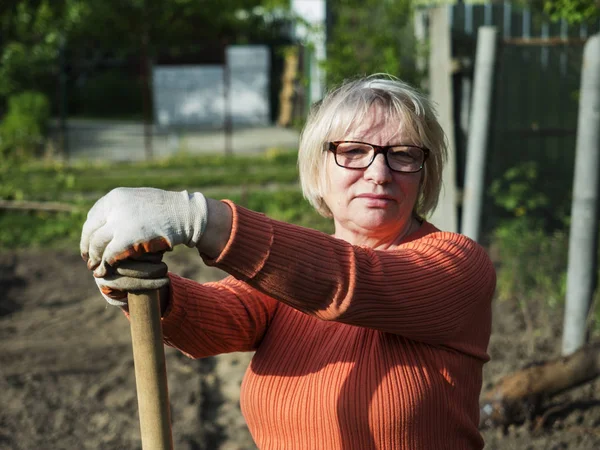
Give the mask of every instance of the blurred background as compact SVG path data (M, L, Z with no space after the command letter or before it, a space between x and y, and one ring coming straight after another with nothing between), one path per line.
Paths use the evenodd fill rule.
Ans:
M598 193L589 197L597 204L585 227L590 231L583 244L594 258L577 263L573 237L576 156L586 154L592 159L581 163L597 175L600 140L585 150L578 126L598 137L598 93L582 90L586 43L600 31L600 6L597 0L519 1L328 0L2 0L0 8L0 270L0 449L101 449L140 448L128 323L115 310L106 308L78 254L78 241L85 214L97 199L116 186L149 186L173 190L199 190L214 198L226 198L279 219L331 233L332 225L313 211L300 193L296 163L298 137L309 109L331 87L350 77L387 72L423 89L435 103L452 148L440 207L430 220L442 229L468 234L487 248L499 271L489 363L485 367L484 391L491 391L507 374L593 346L600 333L597 281ZM195 362L166 350L176 449L255 449L239 412L239 383L251 355L235 354ZM515 414L482 429L489 449L600 449L600 356L593 350L588 359L597 363L560 389L533 393ZM171 270L203 282L224 275L200 266L196 255L178 249L166 256ZM568 285L580 284L582 273L587 289L578 299L584 318L567 326ZM566 349L565 328L576 327L582 340ZM592 176L588 183L597 191L598 180Z

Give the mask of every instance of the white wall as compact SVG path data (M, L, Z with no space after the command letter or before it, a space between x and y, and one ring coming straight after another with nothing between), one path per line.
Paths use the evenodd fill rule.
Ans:
M153 77L154 121L160 127L194 127L219 128L224 126L226 114L230 114L233 126L261 126L270 124L270 105L269 94L270 72L270 52L267 46L229 46L226 52L226 59L229 70L229 94L226 101L224 65L153 66Z

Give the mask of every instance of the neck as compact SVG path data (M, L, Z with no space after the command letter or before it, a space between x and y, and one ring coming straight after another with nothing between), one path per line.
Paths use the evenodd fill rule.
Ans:
M392 232L380 233L373 233L372 230L352 229L336 225L334 237L346 241L353 245L362 246L378 250L386 250L397 246L401 241L412 233L418 230L420 226L419 221L413 216L398 230Z

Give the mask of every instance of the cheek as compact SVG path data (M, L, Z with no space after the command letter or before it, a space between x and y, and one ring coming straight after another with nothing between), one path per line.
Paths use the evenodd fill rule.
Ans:
M324 183L323 184L323 192L331 194L332 193L336 193L336 194L348 192L348 189L360 179L361 175L361 171L355 171L342 168L336 165L332 158L327 162L323 176Z
M354 190L353 187L357 180L356 175L354 171L340 170L336 165L324 176L323 193L323 199L330 209L335 210L337 215L341 215L341 211L345 210L351 206L351 201Z
M396 183L400 186L402 190L406 193L418 192L420 188L422 178L420 172L413 174L399 174L396 179Z

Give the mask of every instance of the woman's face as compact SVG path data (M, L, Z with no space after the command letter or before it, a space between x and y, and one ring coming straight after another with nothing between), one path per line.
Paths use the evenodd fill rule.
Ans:
M386 165L384 154L378 154L368 168L357 170L343 168L336 165L333 152L327 152L326 170L327 184L324 199L332 213L335 225L335 235L353 243L366 242L372 239L380 243L391 243L410 229L413 209L417 200L422 173L402 173L393 171ZM378 145L413 144L396 128L385 124L380 109L374 106L364 122L344 136L340 136L338 140L349 140L360 141Z

